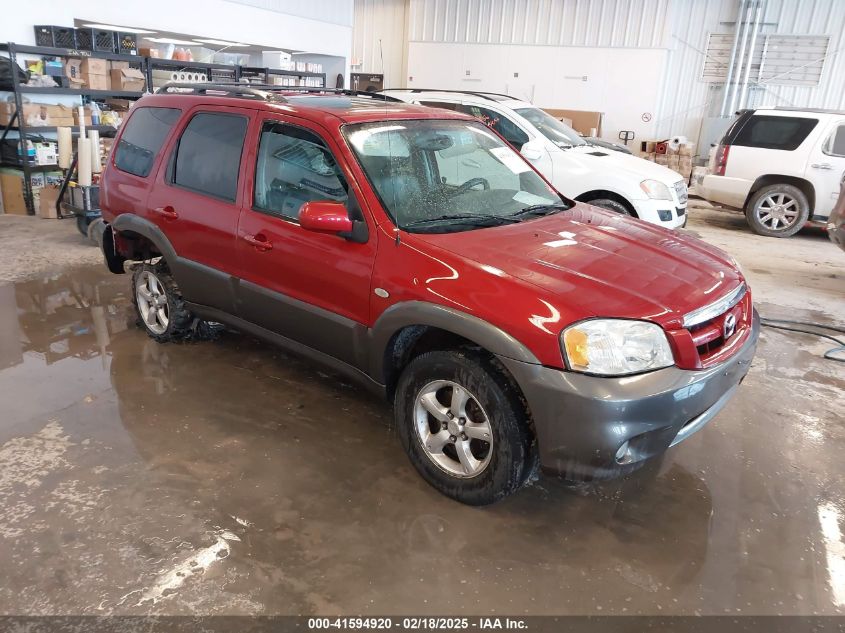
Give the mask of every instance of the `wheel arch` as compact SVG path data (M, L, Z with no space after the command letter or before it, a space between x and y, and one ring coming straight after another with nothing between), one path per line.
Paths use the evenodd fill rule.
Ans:
M475 316L444 306L416 301L395 304L383 313L369 333L371 354L369 372L373 378L383 383L388 397L392 398L400 374L410 361L421 353L438 349L452 349L458 347L477 347L493 355L531 364L539 364L539 360L529 349L514 337L497 327Z
M116 250L127 259L143 260L158 255L162 256L169 265L173 266L178 259L174 248L161 229L153 223L136 215L127 213L119 215L110 226L117 233Z
M596 189L581 194L574 199L578 201L588 203L594 200L605 198L618 202L626 207L633 217L638 217L636 210L631 202L621 194L607 189Z
M757 192L764 187L776 184L786 184L795 186L801 190L807 197L809 205L809 218L813 218L816 199L815 189L812 183L804 178L782 174L767 174L757 178L752 185L747 195L742 209L747 210L748 204Z

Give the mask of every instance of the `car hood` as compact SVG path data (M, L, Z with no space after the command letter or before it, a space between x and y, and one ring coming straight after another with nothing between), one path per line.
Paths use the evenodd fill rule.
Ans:
M638 157L620 152L594 146L585 145L571 148L563 151L576 154L586 160L596 169L612 169L616 171L624 171L642 180L651 179L657 180L671 187L676 182L683 179L681 175L666 167Z
M684 314L716 301L743 283L742 275L727 254L693 237L583 204L577 204L573 209L522 223L450 234L417 234L413 236L444 253L470 261L502 278L515 278L537 287L540 298L552 303L569 322L598 316L655 320L668 329L681 328Z

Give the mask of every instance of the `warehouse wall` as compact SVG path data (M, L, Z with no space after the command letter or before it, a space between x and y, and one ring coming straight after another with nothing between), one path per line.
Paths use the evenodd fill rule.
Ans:
M356 0L354 9L352 67L352 72L377 73L385 74L385 87L404 87L406 82L408 41L407 23L408 17L408 0Z
M372 70L366 53L377 33L396 32L393 20L397 15L407 15L407 45L391 41L384 49L385 67L407 55L405 86L507 91L543 106L591 109L605 112L605 136L612 139L621 128L636 131L638 138L682 134L696 140L706 116L718 113L722 89L700 79L708 33L731 33L739 0L355 0L354 58L364 60L364 70ZM749 90L750 103L845 109L845 0L768 0L762 33L829 34L832 38L820 87L766 85ZM643 121L643 114L650 114L651 121Z
M0 23L0 41L11 41L23 44L34 44L33 25L39 24L74 25L74 18L95 22L187 33L211 38L265 45L270 49L280 47L351 58L353 0L311 0L305 1L257 0L206 0L199 4L166 0L146 0L142 2L121 2L98 0L75 3L62 0L39 0L31 2L17 2L13 11L6 11ZM297 13L287 13L280 11L289 4ZM305 10L310 3L311 10Z

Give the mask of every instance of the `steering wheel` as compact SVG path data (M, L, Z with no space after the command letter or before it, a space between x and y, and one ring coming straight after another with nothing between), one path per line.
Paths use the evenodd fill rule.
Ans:
M482 185L483 190L490 190L490 183L486 178L476 177L468 180L453 190L448 196L453 197L459 195L478 185Z

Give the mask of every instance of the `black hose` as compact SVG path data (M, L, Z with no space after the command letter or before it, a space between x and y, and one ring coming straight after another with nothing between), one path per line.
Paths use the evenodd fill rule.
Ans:
M823 358L839 362L845 362L845 356L837 357L838 354L845 354L845 341L830 335L811 330L805 328L808 327L836 332L845 334L845 328L820 324L811 322L780 319L771 319L763 317L761 320L761 325L769 328L812 335L833 341L839 345L823 353ZM796 327L787 327L787 325L805 326L804 328Z

